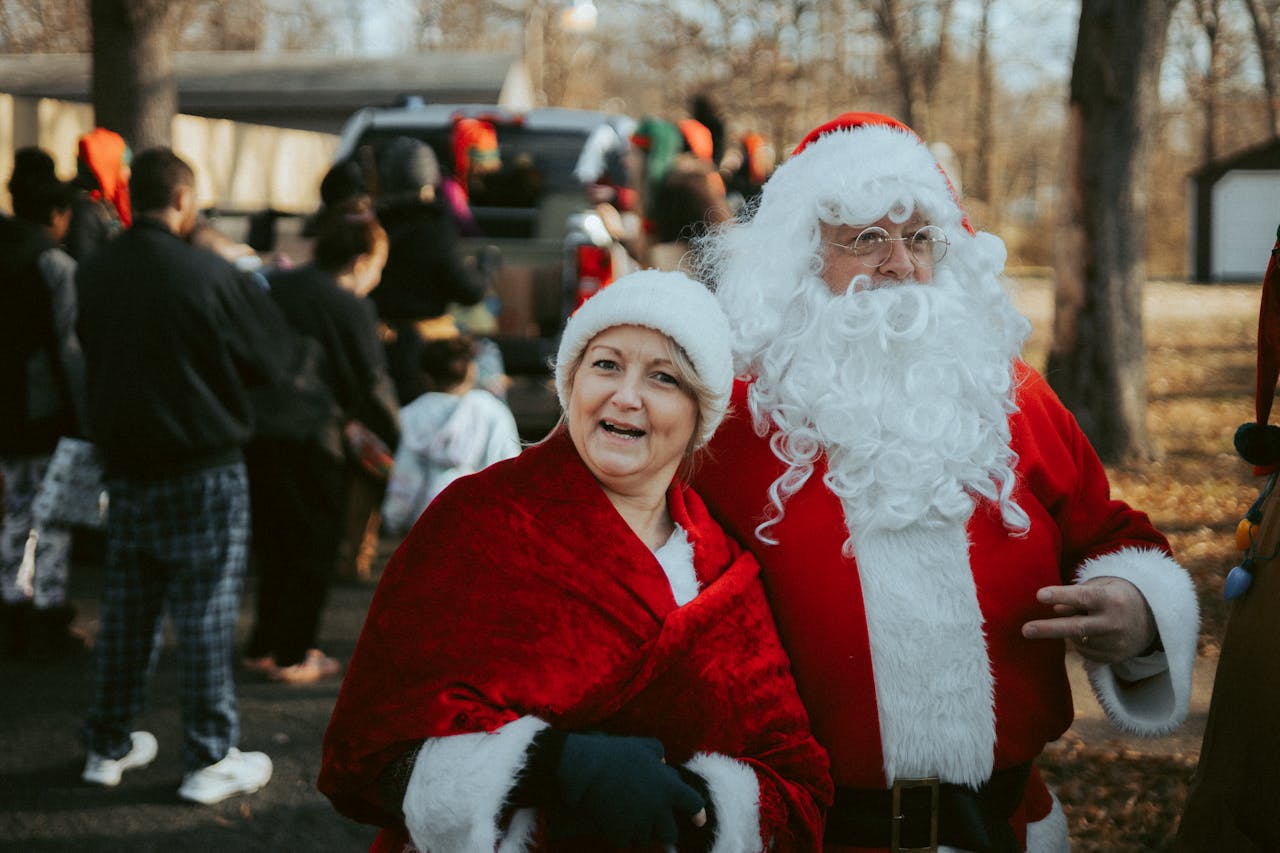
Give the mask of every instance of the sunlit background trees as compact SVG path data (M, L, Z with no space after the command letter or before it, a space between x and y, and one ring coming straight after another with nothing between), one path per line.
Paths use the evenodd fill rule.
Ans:
M511 51L524 56L540 100L547 104L683 117L694 92L712 92L732 130L757 130L784 152L808 127L849 108L886 110L952 150L976 219L1007 234L1018 262L1050 264L1045 228L1056 201L1067 93L1080 6L1055 0L486 0L175 0L153 3L116 1L120 5L160 10L174 50L322 51L341 54L414 52L436 49ZM1276 136L1280 67L1279 0L1180 0L1174 7L1161 79L1147 241L1150 274L1181 275L1185 268L1186 202L1185 174L1204 162ZM93 46L87 0L0 0L0 53L89 52Z

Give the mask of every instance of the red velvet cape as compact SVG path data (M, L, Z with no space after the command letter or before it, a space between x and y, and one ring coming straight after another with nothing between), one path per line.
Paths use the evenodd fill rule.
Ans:
M326 733L319 787L341 812L357 820L400 829L400 817L382 808L374 780L390 760L423 738L496 729L521 716L534 715L560 728L652 736L664 742L668 763L682 763L698 752L718 752L750 763L760 783L760 832L780 850L816 849L830 786L826 756L812 737L763 593L756 559L727 537L692 490L676 482L667 495L672 515L688 534L702 591L693 601L677 609L666 575L650 550L630 530L579 457L563 430L519 456L457 481L434 501L393 556L381 580Z

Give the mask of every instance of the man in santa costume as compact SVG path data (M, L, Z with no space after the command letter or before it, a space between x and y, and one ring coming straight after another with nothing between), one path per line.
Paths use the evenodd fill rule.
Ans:
M1154 736L1174 729L1186 716L1199 619L1193 585L1145 514L1111 498L1104 468L1075 421L1038 374L1018 358L1031 326L1013 307L1000 281L1006 250L998 237L973 230L938 162L911 129L883 115L848 113L812 131L768 181L753 216L702 242L702 262L734 329L735 385L732 410L702 459L694 482L717 518L755 552L816 738L829 752L837 793L824 830L828 849L883 850L1066 851L1065 814L1034 768L1034 758L1071 725L1074 709L1064 661L1068 639L1082 655L1096 694L1113 723L1128 732Z

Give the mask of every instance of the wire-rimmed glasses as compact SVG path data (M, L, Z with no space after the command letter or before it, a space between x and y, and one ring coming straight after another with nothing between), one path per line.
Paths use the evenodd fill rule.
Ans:
M871 268L878 268L891 258L894 242L903 242L914 264L918 266L934 266L945 257L950 242L943 230L937 226L927 225L908 235L893 237L884 229L878 226L870 226L861 231L850 245L831 241L824 241L849 253Z

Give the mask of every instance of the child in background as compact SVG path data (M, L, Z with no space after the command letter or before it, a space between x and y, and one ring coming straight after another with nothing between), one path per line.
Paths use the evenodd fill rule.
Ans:
M383 530L394 535L405 535L431 500L456 478L481 470L492 463L516 456L521 451L516 424L508 407L490 392L475 387L478 373L476 342L467 335L424 342L420 366L431 389L401 410L402 431L382 509Z

